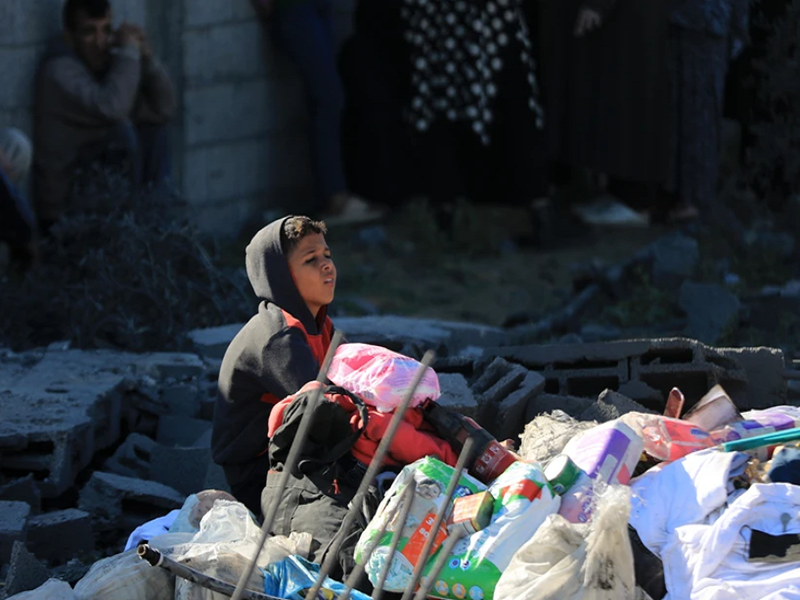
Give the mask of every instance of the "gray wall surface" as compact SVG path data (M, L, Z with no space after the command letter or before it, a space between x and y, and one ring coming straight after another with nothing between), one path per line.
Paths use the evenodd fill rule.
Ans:
M302 88L291 64L271 45L267 31L256 18L249 0L111 0L115 21L126 20L145 25L156 51L172 73L181 98L181 110L173 126L174 167L177 183L201 229L223 236L235 235L246 221L263 219L271 211L301 211L311 200L312 184L305 128L305 109ZM15 126L31 135L33 123L32 108L36 67L50 39L60 32L61 0L0 0L0 127ZM337 37L340 45L350 31L354 0L334 0Z

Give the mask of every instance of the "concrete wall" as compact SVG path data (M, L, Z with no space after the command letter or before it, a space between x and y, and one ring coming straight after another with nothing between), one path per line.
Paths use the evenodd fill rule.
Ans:
M260 220L267 211L300 210L311 201L312 184L308 160L302 88L290 63L271 45L268 34L257 20L248 0L112 0L116 20L126 19L146 25L156 50L173 74L181 99L181 111L173 127L174 164L179 188L192 207L192 213L203 229L222 235L234 235L248 219ZM35 69L50 37L59 33L61 0L0 0L0 71L4 80L0 88L0 127L15 125L30 134L32 126L32 104ZM335 26L340 44L349 33L354 0L334 0L336 15Z

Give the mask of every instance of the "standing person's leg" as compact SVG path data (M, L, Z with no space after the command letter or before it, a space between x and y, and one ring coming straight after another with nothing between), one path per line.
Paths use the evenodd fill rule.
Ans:
M140 166L140 182L146 186L151 186L159 188L165 185L171 177L171 161L168 131L166 125L148 124L138 124L136 128L138 141L138 158Z
M305 2L277 8L271 19L271 30L276 42L289 56L297 68L304 87L309 117L309 137L312 165L318 197L318 208L322 209L328 205L332 197L346 191L341 152L340 128L344 100L342 86L337 72L331 13L331 0L309 0Z

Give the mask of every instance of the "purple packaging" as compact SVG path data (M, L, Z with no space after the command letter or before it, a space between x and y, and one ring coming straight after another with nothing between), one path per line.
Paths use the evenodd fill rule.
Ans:
M627 484L643 450L643 441L630 426L618 420L614 420L597 426L570 440L562 452L571 458L576 465L594 480L606 483L616 483Z
M717 444L735 440L744 439L768 433L790 429L800 426L800 421L786 414L770 411L756 415L749 419L730 424L711 433L713 441Z

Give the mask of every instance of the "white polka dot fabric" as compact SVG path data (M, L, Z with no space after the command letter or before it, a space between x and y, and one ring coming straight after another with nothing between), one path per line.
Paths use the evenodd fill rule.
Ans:
M529 32L521 8L522 0L404 0L401 12L405 27L405 38L412 48L412 97L407 109L407 116L418 131L427 131L438 117L453 122L467 122L485 144L490 143L490 125L494 119L493 102L498 93L495 77L504 67L504 57L518 55L528 73L529 98L528 105L538 128L543 127L543 111L538 99L538 88Z

